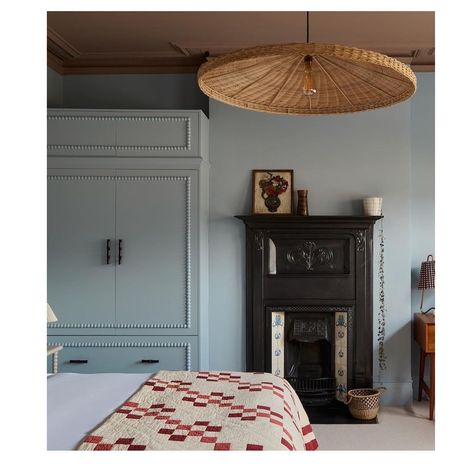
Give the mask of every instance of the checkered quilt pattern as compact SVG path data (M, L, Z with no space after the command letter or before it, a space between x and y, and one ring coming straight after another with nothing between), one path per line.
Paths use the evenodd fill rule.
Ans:
M161 371L147 380L143 386L96 429L84 438L77 449L82 450L316 450L318 446L306 413L297 395L286 380L267 373Z

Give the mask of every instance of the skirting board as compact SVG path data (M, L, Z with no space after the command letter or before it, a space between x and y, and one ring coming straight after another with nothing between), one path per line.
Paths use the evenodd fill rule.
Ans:
M413 397L413 392L412 381L402 382L386 382L374 381L373 386L375 388L383 386L387 389L380 397L380 404L383 406L397 406L408 405L412 403Z

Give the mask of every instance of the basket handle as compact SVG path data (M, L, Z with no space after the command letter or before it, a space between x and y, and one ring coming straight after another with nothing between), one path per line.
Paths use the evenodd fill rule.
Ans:
M382 386L380 387L375 388L376 391L377 389L380 393L381 394L382 394L387 390L386 387Z
M344 401L343 399L343 403L347 405L349 405L351 400L352 400L353 397L352 396L348 394L346 400Z

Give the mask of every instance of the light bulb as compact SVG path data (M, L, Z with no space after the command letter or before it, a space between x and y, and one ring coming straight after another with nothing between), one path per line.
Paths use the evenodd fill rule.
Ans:
M313 59L311 55L306 55L304 59L304 64L303 87L303 94L306 96L313 96L316 94L315 83L313 75L312 65Z

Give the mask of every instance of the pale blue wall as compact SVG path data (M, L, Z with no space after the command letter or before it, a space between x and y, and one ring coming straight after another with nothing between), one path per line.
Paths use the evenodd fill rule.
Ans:
M311 214L348 214L361 212L360 198L370 195L379 195L384 197L385 262L387 329L386 352L388 360L386 373L382 374L381 380L389 389L386 399L393 403L405 403L412 397L411 382L411 304L410 203L411 147L411 101L385 109L341 116L311 117L281 116L243 110L210 100L210 149L211 169L210 192L210 364L213 369L241 370L245 369L244 306L245 297L244 286L244 226L232 216L250 211L251 172L252 168L294 168L296 188L309 189L309 208ZM377 364L374 364L375 379L379 379ZM375 311L375 329L377 320Z
M311 214L348 214L361 212L360 199L368 194L384 196L384 225L386 242L387 370L380 378L389 389L384 402L405 404L411 397L411 352L414 351L413 374L417 373L415 348L412 348L411 316L419 303L419 293L412 290L412 275L427 252L434 252L434 73L418 74L419 87L414 99L387 109L348 115L321 117L288 117L245 111L210 100L210 157L211 161L210 190L210 359L212 369L245 370L244 305L244 227L232 216L249 212L251 190L250 181L252 168L288 167L295 169L295 187L309 189L309 205ZM57 87L63 87L64 107L153 108L207 108L207 99L196 89L195 76L181 79L179 75L91 76L64 76L60 82L54 75L48 75L48 104L51 97L60 97ZM377 327L377 294L375 290L374 307L374 329ZM378 376L377 363L373 373Z
M421 298L421 291L416 289L418 280L421 261L425 260L428 254L435 256L435 109L435 73L417 73L418 89L412 101L412 116L411 139L412 154L411 171L411 197L412 201L411 214L411 249L412 259L411 263L412 277L412 314L419 311ZM413 340L412 345L412 371L416 395L419 367L419 348ZM435 306L435 290L425 290L423 309L425 310ZM426 374L430 366L426 366Z
M63 77L52 69L47 67L47 106L51 108L62 107L63 105Z
M208 115L208 98L200 90L197 83L195 74L163 74L159 75L145 74L124 74L122 75L68 75L63 77L63 106L68 108L143 109L201 109Z

